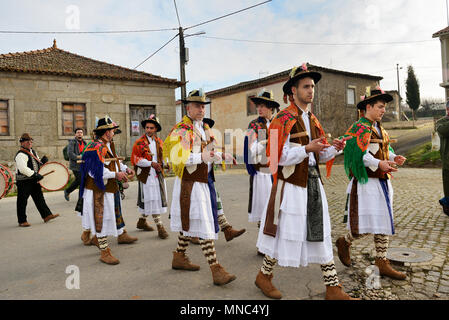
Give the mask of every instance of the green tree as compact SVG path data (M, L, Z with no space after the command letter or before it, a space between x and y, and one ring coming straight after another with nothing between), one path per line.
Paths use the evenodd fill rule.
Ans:
M406 82L406 101L409 106L412 110L413 116L413 120L416 120L416 116L415 113L420 106L420 99L419 84L418 80L415 75L413 67L410 64L408 67L408 76Z

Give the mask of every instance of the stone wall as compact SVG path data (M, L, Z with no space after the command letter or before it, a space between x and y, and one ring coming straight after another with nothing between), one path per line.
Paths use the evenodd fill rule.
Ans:
M95 117L102 117L108 115L121 126L122 134L115 137L118 154L128 157L131 155L130 134L129 105L133 104L156 105L156 114L160 120L163 129L160 135L163 139L175 123L175 87L169 85L130 81L92 79L58 76L9 73L1 72L0 77L0 100L8 100L10 109L10 137L0 136L0 161L5 162L12 160L20 145L18 140L22 133L27 132L34 138L34 147L40 156L47 155L52 160L63 161L62 150L73 136L62 136L62 122L61 107L63 102L77 102L86 104L87 131L86 138L88 138L95 124Z

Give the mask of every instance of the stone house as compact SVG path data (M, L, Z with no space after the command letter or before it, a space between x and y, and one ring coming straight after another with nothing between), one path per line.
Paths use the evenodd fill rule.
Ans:
M52 160L63 160L62 150L67 144L67 140L73 138L75 128L80 127L85 129L85 137L89 138L95 125L95 119L108 115L121 126L122 133L114 138L119 156L130 157L133 143L143 133L139 122L153 112L160 119L162 127L161 137L165 137L175 122L175 89L181 85L176 79L170 79L95 60L59 49L54 41L53 46L46 49L16 53L0 54L0 161L12 165L13 159L20 145L18 140L22 133L27 132L34 138L34 147L40 156L46 155Z
M223 142L226 147L232 145L236 155L240 158L243 153L243 132L247 129L249 122L257 117L257 112L249 97L254 96L263 88L273 92L275 100L280 103L281 109L286 106L283 100L282 86L288 79L290 69L258 79L240 83L205 93L211 101L210 113L212 118L216 121L214 128L218 140ZM330 133L332 137L336 137L344 133L347 129L358 117L357 104L365 93L367 86L377 86L383 77L331 69L308 64L308 69L322 73L322 79L316 84L315 95L312 110L317 116L326 132Z
M441 46L441 54L442 74L442 81L440 85L445 91L445 97L447 102L449 99L449 26L433 34L431 38L439 38Z

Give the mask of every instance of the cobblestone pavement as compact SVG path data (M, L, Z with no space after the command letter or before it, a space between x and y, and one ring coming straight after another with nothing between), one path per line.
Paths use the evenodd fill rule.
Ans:
M447 258L449 251L449 217L444 215L438 201L443 195L441 169L426 169L402 168L393 176L394 201L393 205L395 228L396 234L390 237L390 248L397 247L418 249L432 254L433 258L429 261L417 263L397 263L392 264L394 268L407 274L407 279L402 281L381 277L381 289L367 289L365 283L368 278L367 266L374 265L374 243L371 235L353 242L351 247L352 261L352 266L339 272L339 276L346 290L353 295L365 299L418 300L427 299L449 299L449 262ZM333 230L332 234L334 240L347 233L343 219L343 210L346 200L342 197L347 185L341 182L347 180L342 166L334 166L331 179L325 179L325 188L329 204ZM339 259L335 251L335 259Z
M27 212L31 228L17 228L16 207L16 198L0 199L0 243L4 244L0 251L0 299L68 299L72 300L95 299L160 299L227 300L231 299L254 300L267 299L254 284L255 277L262 264L262 257L258 256L255 245L258 232L257 223L248 223L247 208L249 179L245 169L231 169L224 173L217 171L217 187L222 198L228 221L237 228L246 228L246 234L230 242L224 241L222 231L216 243L218 261L230 272L237 276L237 280L223 287L213 286L209 268L200 248L190 245L188 251L191 261L202 266L198 272L188 273L171 269L172 252L176 246L177 233L170 232L169 239L162 240L157 237L157 233L139 231L135 228L138 217L136 208L137 192L137 182L131 183L122 206L128 232L140 239L133 245L118 245L113 236L109 240L111 250L120 261L118 266L108 266L100 262L97 248L84 246L80 240L81 229L80 220L73 212L77 197L74 193L69 203L65 200L61 191L45 194L46 201L54 212L60 213L61 217L44 224L33 203L29 200ZM447 260L449 233L449 217L443 214L438 201L442 194L441 170L401 168L392 181L394 189L394 207L396 234L390 238L390 248L399 247L421 250L431 253L433 258L428 262L394 266L408 275L404 282L385 278L380 279L381 289L367 289L366 282L370 278L367 272L374 262L374 247L372 235L355 241L352 247L353 266L347 269L339 261L335 246L334 253L338 275L345 290L353 296L369 299L449 299L449 264ZM282 292L284 300L324 300L325 289L319 265L312 264L307 267L295 268L275 267L274 285ZM335 165L330 179L323 179L330 209L333 241L347 232L343 220L346 187L348 182L342 165ZM67 266L78 266L80 275L80 290L67 290ZM170 202L174 178L167 178L167 188ZM170 222L167 213L161 218L169 231Z

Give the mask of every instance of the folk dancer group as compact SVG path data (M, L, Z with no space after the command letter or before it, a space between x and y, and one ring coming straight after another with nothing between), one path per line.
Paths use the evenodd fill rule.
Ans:
M262 265L255 278L255 285L268 297L279 300L283 295L272 283L274 265L296 267L319 264L321 268L327 299L352 299L343 289L339 281L334 261L330 216L319 163L325 163L328 177L336 155L344 153L344 166L350 181L347 190L347 234L337 238L336 245L339 259L347 267L351 266L350 249L352 242L370 233L374 235L377 266L381 275L396 279L405 279L406 275L393 269L386 256L390 236L395 233L393 214L393 190L389 177L406 159L392 151L388 134L380 123L391 96L378 88L369 90L358 105L360 117L342 136L328 143L326 134L318 119L309 109L314 98L315 86L321 79L321 73L308 70L307 64L292 69L289 78L283 87L284 101L288 106L281 111L271 92L263 90L256 96L250 98L256 106L258 117L249 123L244 145L244 159L250 178L248 209L248 222L257 222L259 229L256 245L258 254L264 256ZM190 242L198 243L210 267L214 285L224 285L236 279L218 261L215 245L220 229L228 242L243 234L245 229L237 230L232 227L224 214L222 201L215 187L214 164L235 163L233 156L217 150L212 130L215 121L205 118L205 105L209 103L201 90L192 90L184 101L187 113L171 130L164 142L156 135L162 128L158 118L153 115L140 123L145 132L133 145L131 159L134 169L128 168L116 154L113 137L120 132L119 126L108 117L99 119L94 130L95 139L86 145L81 153L80 179L80 198L76 209L81 217L83 230L81 239L85 245L96 245L100 250L100 260L107 264L118 264L119 260L113 256L108 245L108 236L117 237L119 245L133 243L138 240L127 233L123 219L119 183L124 183L136 175L138 180L138 216L137 229L148 231L155 230L146 219L151 215L157 228L159 238L166 240L169 236L161 220L161 215L166 214L168 205L165 170L170 168L175 175L170 213L170 230L178 233L177 246L173 252L172 269L196 271L201 267L192 263L187 255L187 249ZM31 148L31 137L24 135L21 139L22 147L16 157L19 194L24 199L18 207L19 224L25 227L26 219L23 204L31 193L45 222L54 218L34 184L41 178L37 172L40 160ZM280 207L275 207L280 188Z

